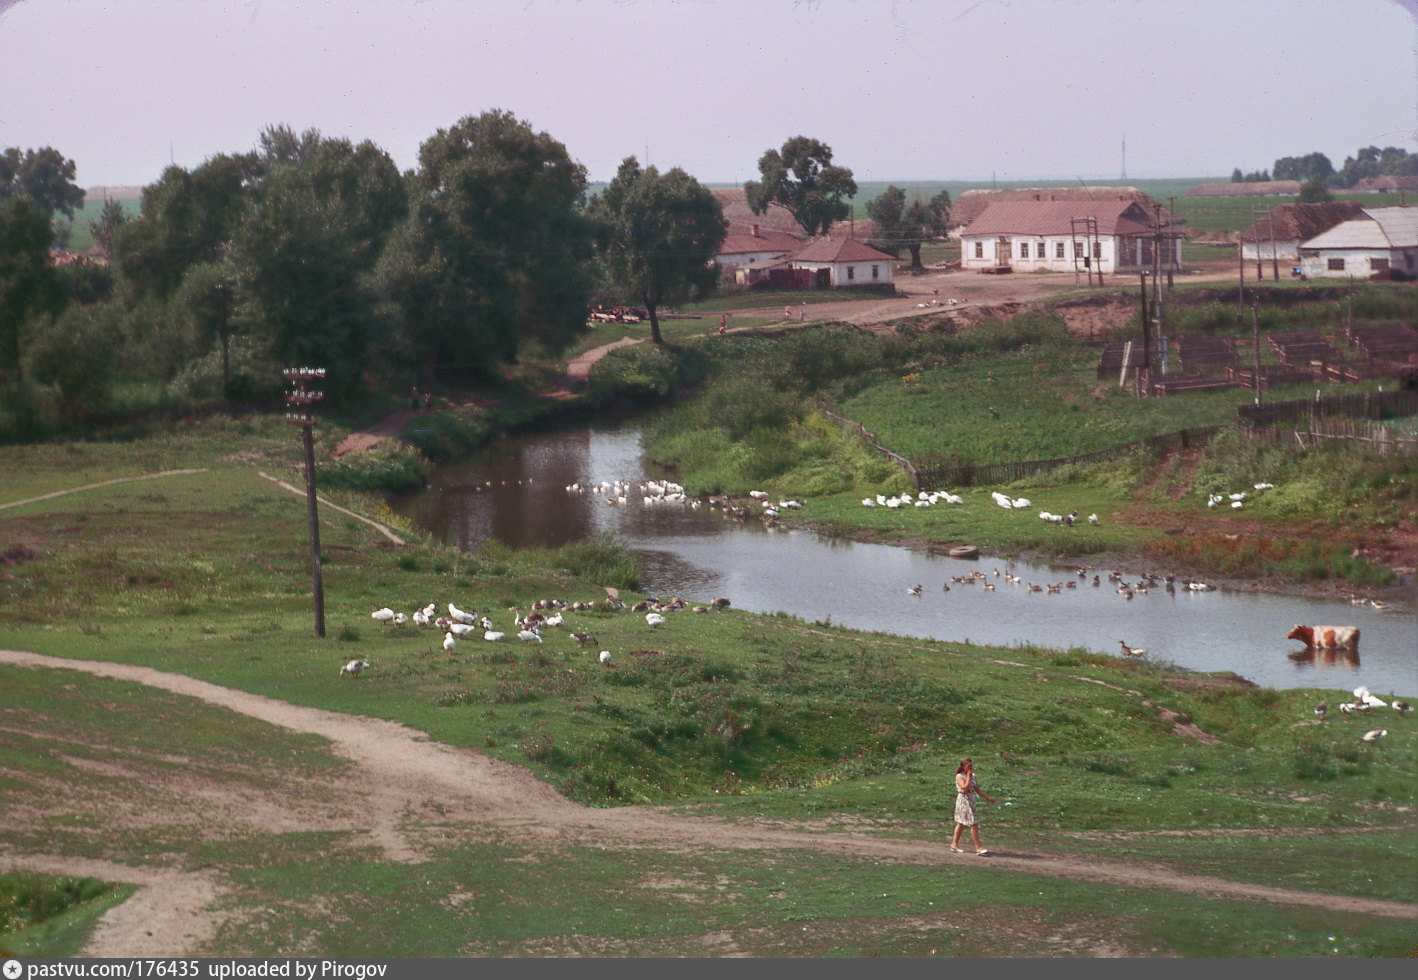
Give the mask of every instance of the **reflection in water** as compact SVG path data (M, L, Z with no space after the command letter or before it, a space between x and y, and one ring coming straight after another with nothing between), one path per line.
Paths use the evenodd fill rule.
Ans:
M1360 659L1357 650L1345 648L1321 648L1307 647L1306 649L1288 654L1289 658L1299 664L1308 664L1321 667L1338 667L1357 670L1360 664Z
M639 490L627 490L625 504L608 505L604 493L568 493L567 486L665 478L666 474L648 471L641 456L638 428L593 427L575 432L515 437L473 462L439 469L426 492L394 503L397 512L444 540L472 553L489 538L517 547L558 546L603 532L612 533L645 559L645 592L702 601L720 594L749 612L787 612L810 622L824 621L857 629L960 642L1084 649L1117 655L1119 638L1148 651L1148 657L1201 671L1232 671L1266 687L1351 689L1361 683L1380 694L1418 695L1418 618L1407 603L1388 612L1355 609L1344 602L1226 591L1168 593L1155 589L1127 601L1106 581L1107 566L1090 569L1088 584L1076 578L1076 564L1055 566L986 557L973 561L782 527L767 530L758 520L728 521L717 511L662 504L645 506ZM1286 635L1295 623L1336 622L1363 626L1365 646L1363 665L1352 653L1294 651ZM996 589L976 584L943 586L977 569ZM1075 588L1028 590L1074 579ZM919 597L905 594L917 582L926 586ZM1102 572L1102 587L1091 587L1091 575ZM1020 578L1011 585L1004 573Z

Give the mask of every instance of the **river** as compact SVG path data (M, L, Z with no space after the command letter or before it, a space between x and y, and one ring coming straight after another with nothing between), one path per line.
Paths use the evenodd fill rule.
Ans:
M488 538L516 547L555 546L610 531L646 560L646 593L703 601L716 596L728 597L736 608L903 636L1007 646L1035 645L1061 649L1079 648L1119 655L1120 642L1147 650L1147 656L1198 671L1230 670L1260 685L1278 689L1317 688L1342 701L1360 684L1382 697L1418 695L1418 609L1411 600L1382 611L1334 600L1220 589L1202 592L1153 588L1127 599L1109 579L1106 563L1077 576L1078 563L1058 566L983 556L977 560L961 560L899 546L848 541L802 529L766 528L760 520L727 521L719 511L664 503L646 505L638 487L628 490L625 503L610 505L606 493L567 491L568 486L663 479L642 458L638 425L627 423L513 437L466 463L437 469L426 491L392 502L394 510L451 544L473 553ZM1363 635L1358 654L1309 655L1284 635L1297 623L1360 626ZM910 509L901 512L903 528L909 528ZM799 513L811 519L810 499ZM921 595L907 593L919 583Z

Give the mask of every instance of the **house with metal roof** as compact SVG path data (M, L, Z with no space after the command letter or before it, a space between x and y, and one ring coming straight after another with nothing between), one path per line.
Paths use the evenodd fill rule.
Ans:
M1418 207L1365 208L1360 216L1344 222L1302 243L1300 250L1301 273L1311 278L1367 278L1377 273L1401 274L1407 277L1418 275Z
M1002 201L992 203L961 232L962 268L980 271L1021 271L1129 273L1154 269L1154 251L1160 258L1160 269L1165 272L1181 270L1181 243L1185 222L1160 210L1149 214L1146 207L1125 194L1103 200L1058 200Z
M1298 262L1302 243L1346 221L1361 216L1363 209L1362 204L1354 201L1325 202L1281 204L1271 209L1238 235L1243 261L1273 261L1286 263L1285 274Z

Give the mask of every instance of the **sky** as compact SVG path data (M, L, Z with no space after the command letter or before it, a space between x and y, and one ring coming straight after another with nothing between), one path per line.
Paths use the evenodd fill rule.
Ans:
M663 170L678 166L706 184L755 179L760 155L799 134L823 141L859 181L1002 180L1203 177L1270 168L1279 157L1324 152L1337 167L1363 145L1396 146L1418 153L1418 0L376 0L0 0L0 147L53 147L76 162L79 185L147 185L172 163L191 169L216 154L252 150L262 129L275 124L378 144L402 170L416 167L419 144L440 129L490 109L504 110L560 141L593 181L608 180L627 155Z

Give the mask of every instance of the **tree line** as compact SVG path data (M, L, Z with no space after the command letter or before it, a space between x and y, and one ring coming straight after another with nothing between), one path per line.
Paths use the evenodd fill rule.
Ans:
M1365 178L1384 176L1401 176L1418 175L1418 155L1401 148L1368 146L1347 157L1342 166L1337 170L1325 154L1317 151L1301 156L1288 156L1276 160L1271 170L1244 172L1239 168L1234 169L1230 179L1232 183L1295 180L1303 184L1314 183L1324 187L1338 189L1350 188Z
M274 124L261 131L252 150L217 154L191 169L172 164L143 192L137 215L110 201L89 227L105 263L54 263L57 213L72 217L85 195L74 183L75 163L53 148L0 153L0 415L4 431L24 430L24 419L77 423L103 408L117 379L134 379L177 400L270 398L279 392L282 366L325 366L327 398L346 403L364 391L491 377L520 358L556 354L583 333L592 303L636 304L649 312L652 339L662 343L658 316L665 305L705 296L718 285L715 255L728 229L714 194L679 167L663 172L627 156L609 186L589 197L586 171L559 141L503 110L491 110L439 130L420 144L417 167L403 173L377 145ZM857 184L822 141L798 136L764 153L745 191L756 214L780 204L811 234L822 234L847 215ZM917 266L921 242L944 233L949 195L910 203L894 185L869 207L887 251L909 250Z

